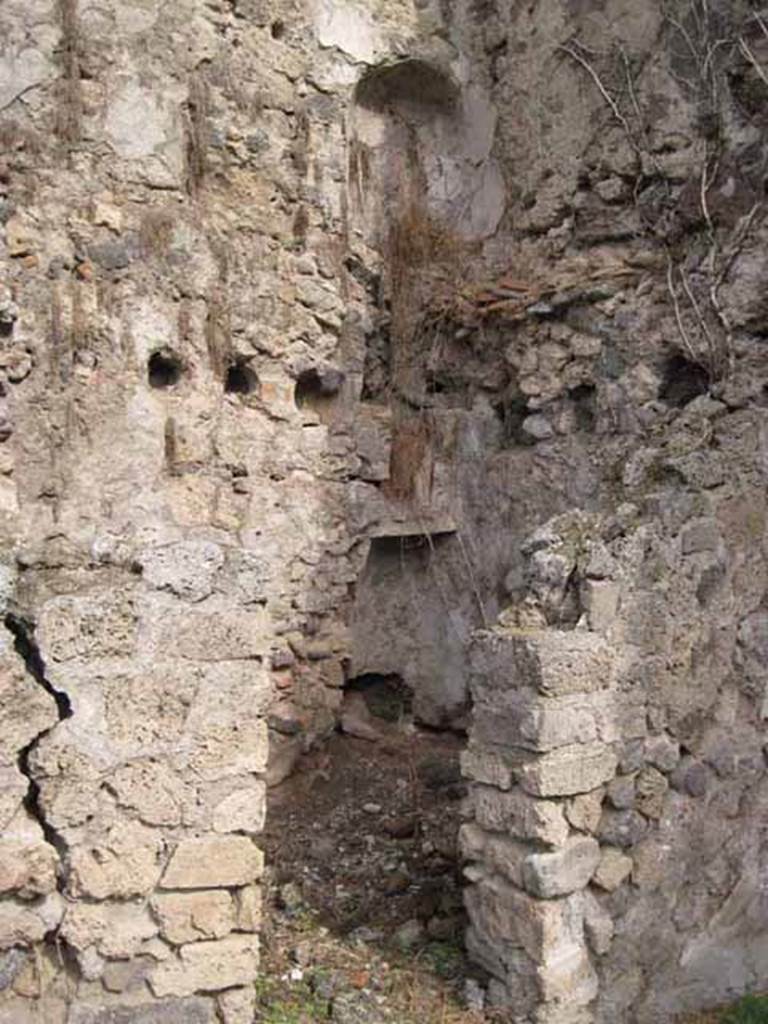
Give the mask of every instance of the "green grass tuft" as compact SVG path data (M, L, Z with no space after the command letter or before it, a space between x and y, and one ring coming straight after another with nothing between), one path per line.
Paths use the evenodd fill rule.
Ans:
M722 1019L722 1024L768 1024L768 996L745 996L736 1005L726 1012Z

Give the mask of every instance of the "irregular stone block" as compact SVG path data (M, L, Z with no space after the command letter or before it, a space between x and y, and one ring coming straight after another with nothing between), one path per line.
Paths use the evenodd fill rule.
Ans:
M135 957L143 947L146 942L158 934L158 925L142 901L121 903L93 903L79 902L70 904L61 927L61 934L71 948L80 952L94 947L101 957L115 958Z
M224 563L224 555L219 545L203 541L188 541L147 549L142 553L139 560L143 570L143 578L155 588L169 591L186 600L197 602L210 595L213 591L216 579Z
M200 889L247 885L260 877L263 869L263 854L248 837L222 836L183 840L176 849L162 878L161 889Z
M211 661L260 659L268 653L270 637L265 611L259 606L247 611L227 606L214 611L196 609L169 619L163 642L166 651L192 661ZM211 602L205 602L206 610Z
M565 814L572 827L583 832L595 833L598 829L602 812L602 803L605 790L601 787L591 792L577 795L565 803Z
M503 790L509 790L513 782L512 769L505 761L503 752L488 750L470 743L470 746L461 752L460 759L461 770L464 777Z
M0 950L8 949L17 946L25 946L42 941L46 934L58 926L64 912L64 903L58 892L48 894L42 901L32 904L19 903L12 899L0 899Z
M2 729L0 733L0 766L11 768L15 774L19 752L37 736L54 726L59 721L55 699L28 675L20 658L14 654L11 635L3 627L0 631L0 712L2 719ZM21 787L22 796L26 792L28 781L23 779ZM19 803L14 799L12 811ZM2 793L6 792L3 786Z
M204 891L185 893L160 893L152 898L151 905L160 923L160 931L164 938L177 945L207 939L220 938L230 933L236 927L235 908L231 895L219 888Z
M533 854L527 857L523 866L523 878L525 887L531 894L546 899L563 896L586 887L600 862L600 849L597 841L589 837L575 837L567 842L561 849L551 853Z
M150 977L149 983L156 996L179 996L190 995L197 991L215 991L246 985L253 982L258 970L259 960L258 937L251 935L236 935L214 941L207 941L181 946L178 959L171 959L159 965Z
M512 632L489 632L478 634L471 650L471 675L470 684L476 699L480 701L490 699L488 691L508 691L529 687L551 697L579 693L591 693L610 688L615 680L615 652L601 636L587 632L547 630L530 635Z
M584 911L584 929L588 944L594 953L601 956L609 951L615 931L613 920L610 915L600 904L591 892L587 892L585 896Z
M615 891L629 876L632 870L633 864L632 858L611 847L606 847L601 850L600 861L594 874L592 881L601 888L609 892Z
M145 894L155 888L161 871L159 859L161 838L157 832L137 823L129 822L114 826L103 843L76 846L70 856L69 890L73 896L88 896L96 899L123 898Z
M617 765L617 756L612 748L602 743L566 746L546 754L524 766L517 774L522 787L534 795L543 797L568 796L591 791L613 778Z
M108 591L75 596L65 595L54 597L43 606L37 633L40 647L46 659L62 662L78 658L103 658L128 656L135 652L138 621L133 597L124 591L119 593Z
M56 889L56 880L58 861L56 850L45 842L27 842L10 838L0 841L0 895L13 892L26 899L48 894Z
M249 932L258 932L261 926L262 916L262 892L258 885L252 885L236 890L235 895L237 922L237 930Z
M632 808L635 803L635 779L631 776L619 776L610 782L607 789L608 798L613 807L620 810Z
M465 824L460 828L459 839L461 851L465 860L478 862L483 867L504 877L519 887L523 887L523 869L525 860L530 848L525 844L510 839L488 834L475 825Z
M635 810L617 811L606 809L602 815L599 833L600 839L605 843L622 848L628 848L640 841L647 829L647 820Z
M222 1024L253 1024L255 1013L256 992L253 986L242 988L233 988L220 995L217 1000Z
M518 789L507 793L499 792L488 787L474 786L471 795L471 804L478 824L492 831L507 832L514 837L539 841L554 846L562 844L570 832L561 806L545 800L537 800Z
M680 761L680 745L666 734L647 738L644 748L645 760L660 771L665 772L672 772Z
M475 704L473 711L473 736L479 744L490 744L544 752L575 743L588 743L599 739L609 742L619 738L612 705L604 694L580 695L546 698L532 689L490 694L490 701L482 700Z
M663 812L666 793L669 788L669 783L666 776L653 767L647 767L639 773L636 782L637 795L636 804L638 810L647 817L657 819L661 817Z

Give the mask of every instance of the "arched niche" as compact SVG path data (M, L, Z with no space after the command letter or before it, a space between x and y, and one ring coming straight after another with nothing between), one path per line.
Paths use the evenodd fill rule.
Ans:
M415 206L466 239L477 240L494 234L505 206L505 185L492 153L497 114L481 88L472 82L461 83L450 66L412 55L367 69L355 87L350 117L349 182L354 226L362 231L367 243L379 248L401 212Z

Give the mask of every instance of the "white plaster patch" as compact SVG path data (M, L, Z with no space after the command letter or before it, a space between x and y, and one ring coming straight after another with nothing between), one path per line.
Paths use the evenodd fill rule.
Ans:
M166 140L172 129L172 120L168 111L161 106L157 99L158 93L142 88L135 79L126 81L109 107L105 127L108 136L118 154L127 159L139 159L152 155Z
M317 8L316 23L318 40L321 46L330 48L335 47L357 62L371 63L380 47L379 33L370 16L355 4L336 0L320 0Z

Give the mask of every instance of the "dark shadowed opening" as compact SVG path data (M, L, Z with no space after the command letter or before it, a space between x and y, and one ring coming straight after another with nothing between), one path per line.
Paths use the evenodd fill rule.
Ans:
M180 359L172 354L165 352L154 352L150 358L148 364L148 384L154 389L165 389L175 386L181 378L183 367Z

